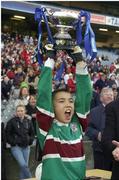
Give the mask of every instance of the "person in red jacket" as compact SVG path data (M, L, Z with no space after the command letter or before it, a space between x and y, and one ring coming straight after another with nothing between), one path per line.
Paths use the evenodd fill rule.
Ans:
M76 89L76 85L74 79L73 78L73 74L71 72L69 75L69 80L68 78L67 85L68 87L70 92L73 93L74 93Z
M110 69L110 73L113 73L116 69L116 67L114 63L111 63Z

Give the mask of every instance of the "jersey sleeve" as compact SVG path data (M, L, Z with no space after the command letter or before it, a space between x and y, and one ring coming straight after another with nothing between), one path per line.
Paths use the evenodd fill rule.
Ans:
M88 123L88 119L87 115L89 114L90 106L92 95L92 91L91 82L90 78L88 74L84 75L76 74L76 94L75 107L76 113L79 119L79 121L82 126L83 132L87 127Z
M44 141L47 134L50 128L52 123L52 119L54 116L52 102L52 69L44 66L41 73L38 84L38 88L37 105L37 110L38 108L37 115L37 124L36 126L37 134L40 144L41 148L43 148Z

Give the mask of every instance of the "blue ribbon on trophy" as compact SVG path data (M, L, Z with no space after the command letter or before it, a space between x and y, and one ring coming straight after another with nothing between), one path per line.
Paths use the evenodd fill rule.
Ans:
M82 41L83 41L82 34L82 22L81 18L84 17L85 17L85 21L86 27L84 37L84 46L86 53L86 57L89 57L90 60L89 61L90 64L95 57L96 59L97 51L95 37L95 35L93 31L91 26L90 19L91 17L89 12L81 10L79 14L78 20L76 24L76 37L77 45L81 45Z
M59 81L60 82L62 78L62 75L64 71L65 67L65 62L63 61L59 69L57 70L56 75L54 79L55 80Z
M41 24L42 22L40 21L44 20L44 22L45 22L48 34L48 43L54 44L54 40L53 38L49 27L47 18L45 14L46 13L46 9L44 8L36 8L35 13L35 21L38 21L39 22L38 29L38 44L36 52L37 52L39 65L42 66L43 66L43 64L42 57L40 51L41 53L41 45L42 31ZM63 75L64 67L65 67L64 62L63 62L59 69L58 69L56 73L56 77L55 80L61 81L62 73Z
M43 64L43 62L41 52L41 43L42 33L42 29L41 24L43 19L44 21L45 22L48 34L48 43L54 44L54 41L49 27L47 18L45 14L46 10L46 8L42 7L44 8L36 8L35 11L35 21L38 21L39 22L38 29L38 41L37 52L39 65L42 66Z
M82 42L82 25L81 16L79 16L78 19L78 21L76 21L76 37L77 45L80 45Z

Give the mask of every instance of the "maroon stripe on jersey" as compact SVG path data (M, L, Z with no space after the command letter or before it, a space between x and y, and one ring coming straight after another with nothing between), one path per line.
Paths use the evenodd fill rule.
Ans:
M82 157L84 154L83 144L81 140L81 143L71 144L62 144L59 142L57 142L52 139L47 139L49 140L46 140L44 149L43 154L43 155L52 154L58 154L62 157L74 158L75 157Z
M88 117L84 118L79 118L78 116L79 123L81 124L83 131L84 133L87 128L88 126Z
M37 111L36 118L38 122L39 128L47 132L48 132L51 126L53 119L49 116L44 114L39 111Z

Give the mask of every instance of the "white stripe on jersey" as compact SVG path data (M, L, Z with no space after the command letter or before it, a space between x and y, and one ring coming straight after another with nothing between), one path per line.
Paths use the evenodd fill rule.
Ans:
M83 114L76 112L76 114L77 114L79 118L86 118L89 113L89 111L87 112L84 114Z
M53 135L48 135L46 139L46 140L51 139L52 139L56 142L60 142L62 144L75 144L80 143L82 139L82 135L80 135L80 137L78 139L66 141L67 140L62 140L56 137L53 137Z
M54 118L54 113L51 112L41 108L40 109L37 105L37 109L44 114L48 115L49 116Z
M67 162L73 162L76 161L74 162L79 161L85 160L85 155L84 155L81 157L69 158L62 158L62 161Z
M48 132L43 130L39 128L40 133L44 136L46 136Z
M84 155L81 157L70 158L62 157L58 154L48 154L43 156L43 160L49 159L50 158L54 159L55 158L60 158L62 161L67 162L75 162L85 160L85 155Z

